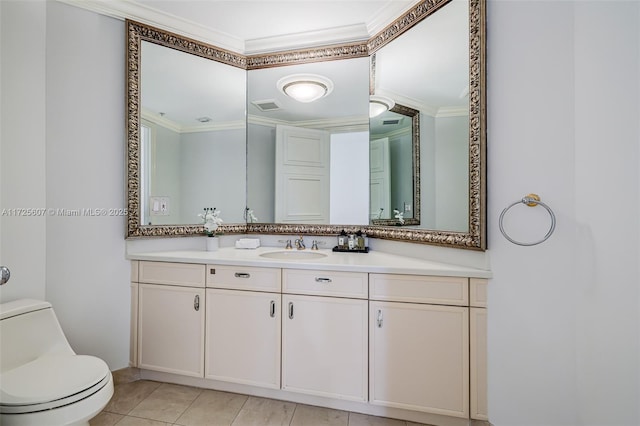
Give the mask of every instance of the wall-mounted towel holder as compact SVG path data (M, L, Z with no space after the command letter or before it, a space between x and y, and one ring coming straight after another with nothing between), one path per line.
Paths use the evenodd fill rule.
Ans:
M541 201L538 195L532 193L513 203L504 209L501 213L499 219L499 228L504 237L509 241L515 244L523 246L531 246L539 244L547 240L551 236L555 229L556 223L555 215L549 206ZM505 231L503 225L503 220L507 211L518 204L524 204L530 207L535 207L539 205L545 208L551 217L551 225L549 230L543 238L534 242L523 242L517 241L510 237Z

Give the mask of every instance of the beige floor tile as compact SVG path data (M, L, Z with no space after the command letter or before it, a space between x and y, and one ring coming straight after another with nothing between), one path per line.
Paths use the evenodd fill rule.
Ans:
M188 426L205 426L203 425L230 426L249 397L242 395L224 392L209 390L203 390L202 392L191 405L180 417L176 422L177 425Z
M402 420L393 419L373 416L356 413L349 413L349 426L406 426L406 422Z
M170 384L162 384L145 399L136 406L128 415L138 417L172 423L177 420L200 394L202 390L196 388Z
M127 414L154 391L162 384L155 382L143 380L134 382L121 384L115 386L114 395L103 411L120 414Z
M290 424L292 426L347 426L348 424L349 413L345 411L313 406L298 404L295 409L294 415Z
M262 426L289 425L293 415L296 405L295 403L281 401L254 397L249 397L242 409L232 424L234 426Z
M168 426L172 423L167 423L150 419L140 418L129 416L125 416L121 421L117 423L117 426Z
M111 413L103 411L97 415L97 416L90 420L90 426L113 426L124 417L122 414Z

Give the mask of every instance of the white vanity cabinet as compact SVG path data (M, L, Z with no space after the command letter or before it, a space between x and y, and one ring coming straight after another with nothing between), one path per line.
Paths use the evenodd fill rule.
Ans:
M372 404L469 419L469 333L468 278L433 277L406 275L370 274L370 380L369 397Z
M368 347L367 273L284 269L283 274L282 369L282 389L295 392L354 401L367 401Z
M194 262L187 263L190 254L147 255L132 263L131 278L132 312L131 365L140 368L142 378L260 396L445 426L468 426L472 420L488 420L486 355L487 351L487 279L463 277L464 271L457 271L458 276L440 276L418 263L391 257L354 257L349 265L341 264L346 258L336 258L335 264L301 265L270 264L263 261L237 261L250 254L221 249L213 255L194 252Z
M206 315L205 378L276 389L280 388L281 302L281 276L280 269L266 268L207 265Z
M196 377L204 377L205 287L205 265L153 262L139 262L137 294L137 364L139 368Z

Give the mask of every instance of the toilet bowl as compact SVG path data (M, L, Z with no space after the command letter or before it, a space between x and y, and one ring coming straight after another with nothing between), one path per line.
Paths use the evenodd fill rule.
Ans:
M3 426L68 425L85 425L106 406L113 394L113 381L111 373L105 362L93 356L76 355L70 346L49 303L30 299L22 299L0 305L0 422Z

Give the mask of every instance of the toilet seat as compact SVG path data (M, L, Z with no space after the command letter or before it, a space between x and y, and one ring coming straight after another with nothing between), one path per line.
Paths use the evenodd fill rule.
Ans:
M0 414L20 414L33 413L56 408L75 403L96 393L110 382L111 374L105 362L93 356L65 354L46 355L12 370L4 372L0 377L1 388L0 395Z

